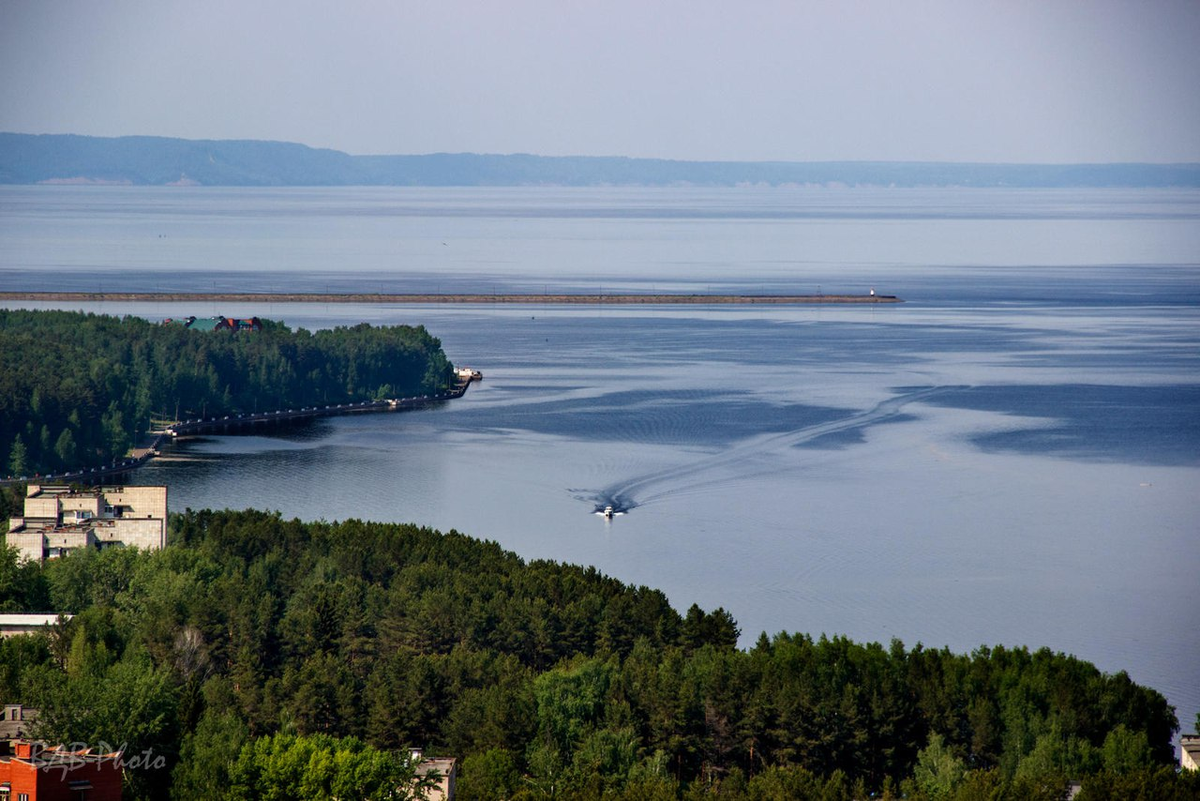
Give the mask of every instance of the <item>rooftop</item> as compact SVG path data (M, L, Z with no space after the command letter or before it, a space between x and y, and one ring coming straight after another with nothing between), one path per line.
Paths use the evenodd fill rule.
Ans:
M415 772L417 776L426 776L435 771L444 777L450 773L456 762L456 758L448 757L434 757L430 758L422 758L415 768Z
M9 741L25 737L28 733L28 725L38 718L38 709L23 706L19 704L6 704L0 714L0 741Z
M0 626L29 626L50 625L56 622L60 615L56 613L0 613ZM69 619L72 615L63 615Z
M73 487L66 485L52 484L29 484L27 488L27 498L33 498L47 496L74 498L85 497L97 497L106 493L123 493L144 488L140 486L113 485L109 486Z

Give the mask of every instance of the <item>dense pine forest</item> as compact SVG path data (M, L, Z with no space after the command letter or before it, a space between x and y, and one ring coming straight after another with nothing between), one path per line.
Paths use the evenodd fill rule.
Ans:
M166 419L219 415L427 393L446 386L453 370L438 341L422 327L365 325L312 332L265 320L261 331L199 331L157 324L142 319L70 312L0 310L0 475L29 476L99 465L123 456L156 417Z
M1175 773L1171 740L1178 721L1161 694L1066 655L1015 648L982 648L971 654L780 632L739 651L737 624L725 610L676 612L659 590L625 585L592 569L541 561L526 562L495 544L407 525L289 521L269 512L189 512L172 518L170 548L152 553L121 549L77 553L41 566L17 563L11 550L0 557L0 610L58 610L76 615L46 633L0 640L0 700L41 707L40 734L53 741L126 743L127 752L153 755L127 774L129 798L387 798L411 774L400 754L409 746L460 758L459 799L863 799L1049 799L1062 797L1070 779L1083 781L1083 798L1197 798L1200 775Z

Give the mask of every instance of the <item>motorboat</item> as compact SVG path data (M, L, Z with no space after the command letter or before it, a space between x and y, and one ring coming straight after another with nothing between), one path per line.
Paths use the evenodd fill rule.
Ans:
M606 520L612 520L615 514L614 508L610 505L607 505L602 513Z

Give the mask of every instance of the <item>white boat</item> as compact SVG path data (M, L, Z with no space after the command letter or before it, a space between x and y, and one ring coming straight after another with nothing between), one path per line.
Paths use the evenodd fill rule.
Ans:
M614 516L615 512L612 506L608 504L605 508L603 512L604 517L608 520L611 520Z

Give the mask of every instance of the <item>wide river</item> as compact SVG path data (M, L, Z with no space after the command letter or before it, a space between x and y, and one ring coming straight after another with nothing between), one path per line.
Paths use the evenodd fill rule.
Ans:
M258 507L306 518L410 521L494 540L524 556L591 564L625 581L663 588L676 606L726 607L738 619L747 645L762 631L806 631L967 651L984 644L1043 646L1077 655L1165 692L1188 732L1200 707L1200 629L1194 620L1200 570L1200 192L1188 191L761 189L179 189L0 187L0 288L173 291L688 291L897 294L908 302L896 306L704 307L93 304L87 310L160 318L185 314L271 317L307 329L365 322L422 324L441 339L450 359L485 373L465 397L435 410L323 420L276 436L222 436L188 442L136 474L136 482L169 484L170 507ZM611 502L628 512L607 523L593 512Z

